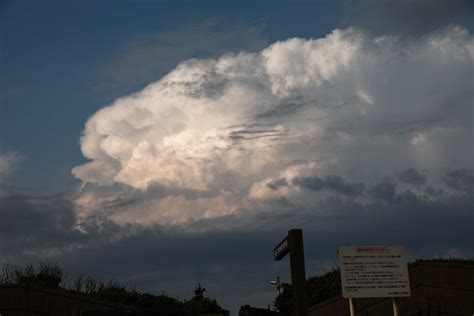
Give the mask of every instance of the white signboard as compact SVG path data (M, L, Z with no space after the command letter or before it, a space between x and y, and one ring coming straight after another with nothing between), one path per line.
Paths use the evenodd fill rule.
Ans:
M339 248L339 255L343 297L348 298L389 297L397 297L410 296L410 289L408 272L405 251L403 246L343 246Z

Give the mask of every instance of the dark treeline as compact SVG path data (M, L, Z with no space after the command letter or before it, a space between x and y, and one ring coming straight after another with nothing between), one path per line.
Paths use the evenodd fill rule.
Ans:
M200 284L195 288L194 295L190 300L180 300L167 295L163 293L158 295L139 291L132 287L126 286L115 280L104 281L104 280L81 274L73 278L69 278L63 268L58 263L43 262L37 265L14 266L6 263L2 268L0 275L0 284L38 287L67 292L90 297L94 299L116 304L124 309L141 310L147 310L160 313L166 315L184 315L217 314L227 315L230 313L220 306L215 299L204 296L205 289Z
M0 284L39 287L69 292L116 304L126 309L151 311L160 313L160 315L186 315L217 314L226 315L230 313L220 306L217 301L204 295L205 289L199 284L195 289L193 298L186 300L179 300L163 293L158 295L139 291L132 287L125 286L116 280L105 281L101 279L83 275L79 275L74 278L69 278L63 268L59 264L46 262L38 265L13 266L9 264L4 265L0 274ZM341 294L341 281L339 268L334 268L326 273L308 278L306 283L309 306L313 306L326 300ZM274 304L275 310L285 316L290 316L292 309L292 291L291 284L281 283L279 294L275 299ZM449 262L474 264L474 259L424 259L413 262L408 266L421 262Z

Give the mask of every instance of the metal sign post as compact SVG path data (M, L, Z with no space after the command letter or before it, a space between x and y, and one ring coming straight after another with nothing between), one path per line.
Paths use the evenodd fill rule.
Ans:
M301 229L292 229L288 231L288 235L275 247L273 251L275 260L280 260L290 253L290 260L293 296L293 316L308 316L307 303L306 282L304 256L303 237Z
M302 229L293 229L288 232L288 241L290 252L290 260L294 306L294 312L293 316L307 316L307 301L306 284L304 256L303 240Z
M393 297L392 297L393 313L394 316L399 316L399 311L397 298Z
M350 316L355 316L355 310L354 303L352 298L349 298L349 304L350 312Z

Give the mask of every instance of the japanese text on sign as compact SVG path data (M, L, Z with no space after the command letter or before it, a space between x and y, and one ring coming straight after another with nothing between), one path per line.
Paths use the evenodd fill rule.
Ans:
M406 256L403 246L343 246L339 248L339 254L341 273L342 293L344 298L384 297L395 297L410 296L410 289Z

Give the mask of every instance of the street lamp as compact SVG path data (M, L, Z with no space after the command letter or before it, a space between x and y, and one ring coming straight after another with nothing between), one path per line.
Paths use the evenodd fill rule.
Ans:
M269 281L271 282L269 283L276 286L276 291L277 289L278 297L281 293L281 287L280 278L277 276L276 280Z

